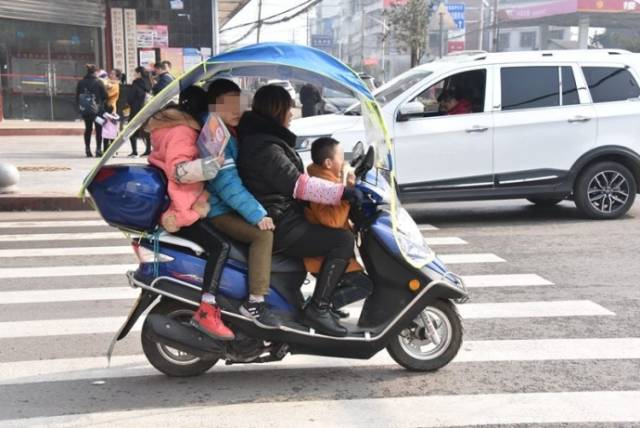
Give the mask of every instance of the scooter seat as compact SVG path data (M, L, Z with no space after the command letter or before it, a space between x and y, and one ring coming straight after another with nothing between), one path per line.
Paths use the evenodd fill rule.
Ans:
M271 271L275 273L294 272L298 272L305 271L305 268L302 259L286 257L282 255L274 254L272 257L272 266ZM248 265L248 245L239 242L225 235L226 240L230 245L230 249L229 258L243 263Z

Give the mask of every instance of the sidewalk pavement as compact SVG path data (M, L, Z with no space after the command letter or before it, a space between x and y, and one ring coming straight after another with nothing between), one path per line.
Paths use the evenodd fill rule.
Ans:
M84 129L84 122L79 119L75 121L60 122L21 120L5 120L0 121L0 137L13 136L39 136L37 135L66 136L83 135Z
M12 164L19 169L20 179L13 193L0 194L0 211L35 210L65 210L92 209L90 205L77 197L84 178L99 160L95 158L85 158L84 144L81 136L0 136L0 162ZM130 151L130 146L124 145L118 155L109 163L129 163L134 162L145 163L146 159L130 159L126 157ZM92 151L95 151L95 143L92 138Z

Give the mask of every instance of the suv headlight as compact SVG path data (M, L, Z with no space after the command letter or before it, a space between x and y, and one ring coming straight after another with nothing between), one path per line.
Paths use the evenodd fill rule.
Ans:
M331 137L331 133L326 135L304 136L298 136L296 140L296 144L295 149L300 152L309 151L313 142L317 139L323 137Z

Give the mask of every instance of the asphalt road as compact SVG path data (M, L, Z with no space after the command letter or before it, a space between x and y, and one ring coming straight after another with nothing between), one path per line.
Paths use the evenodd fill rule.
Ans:
M82 226L80 220L97 220L94 213L0 213L0 426L146 425L160 423L214 426L560 426L640 426L640 377L640 203L623 220L600 222L583 220L570 202L542 210L522 201L411 205L411 213L419 223L434 225L439 229L425 232L427 238L461 238L465 243L432 247L443 256L467 255L467 263L450 263L451 270L486 282L471 289L472 301L462 308L466 336L459 359L437 373L411 373L397 366L383 352L368 362L294 356L278 363L226 367L220 364L198 379L171 379L154 371L140 355L139 333L133 333L117 346L112 368L106 370L103 356L120 317L125 316L132 301L122 274L101 273L105 266L134 264L132 254L92 255L53 255L61 248L124 247L128 242L120 238L95 239L88 234L114 231L103 225ZM38 228L15 222L66 221ZM78 325L82 332L66 330L68 323ZM48 255L34 255L33 249L49 250ZM71 233L87 236L70 240ZM10 235L32 235L27 240Z

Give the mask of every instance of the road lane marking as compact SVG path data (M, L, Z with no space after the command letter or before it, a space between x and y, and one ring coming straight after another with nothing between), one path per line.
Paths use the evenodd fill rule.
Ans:
M467 254L438 254L438 258L445 264L463 264L486 263L490 263L505 262L505 260L492 253L471 253Z
M41 248L11 249L6 249L0 250L0 258L29 257L49 257L66 256L89 255L109 255L132 254L132 250L130 246L99 246L97 247L63 247ZM428 245L432 246L449 245L464 245L468 243L456 237L444 237L442 238L430 238L426 239Z
M612 423L616 424L640 421L640 391L588 391L566 392L510 393L408 396L377 398L362 398L343 400L321 400L264 402L249 402L230 404L150 408L7 420L0 422L0 426L54 426L61 427L94 426L111 427L117 420L121 425L125 420L127 426L197 426L215 420L217 426L240 426L250 428L267 426L292 427L310 426L310 421L321 421L322 426L349 426L355 428L369 428L373 426L404 427L433 427L487 425L552 424L569 423L583 424L590 423Z
M476 362L579 360L607 360L640 359L640 338L615 338L611 339L566 339L465 341L453 363ZM73 358L53 359L0 363L0 385L70 381L86 379L123 378L127 377L155 375L159 373L149 365L144 355L114 356L109 368L105 357ZM290 369L302 369L336 367L388 366L396 364L384 350L368 360L358 360L302 355L288 355L283 361L271 364L231 366L213 370L230 371Z
M46 257L67 256L90 255L112 255L129 254L133 255L133 251L131 246L105 246L103 247L68 247L52 248L8 249L0 250L0 258L29 257Z
M119 264L117 265L89 265L67 266L35 267L13 268L0 268L0 279L19 278L36 278L86 276L124 274L128 271L137 269L138 264Z
M123 232L97 232L93 233L62 233L40 234L20 234L0 235L0 242L13 242L50 241L86 240L87 241L113 239L124 239L126 238Z
M553 283L535 274L497 274L495 275L472 275L462 276L466 286L469 288L494 287L521 287L536 286L553 285Z
M63 221L0 221L0 229L13 228L44 228L67 227L109 226L104 220L65 220Z
M468 304L457 306L462 318L466 320L477 319L517 318L534 317L607 316L611 316L616 314L590 301L557 301L555 302L532 302ZM0 322L0 339L9 338L72 335L115 333L126 317L105 317L17 321ZM135 326L133 330L140 330L142 322L141 318ZM355 321L352 317L349 321Z
M428 237L424 239L426 240L427 245L432 246L456 245L464 245L469 244L461 238L455 237Z
M467 288L500 287L525 287L534 286L553 285L553 283L535 274L505 274L503 275L498 274L494 275L463 275L462 278ZM301 292L309 294L313 293L314 287L314 283L313 281L308 284L303 285Z
M76 302L81 301L116 300L128 300L133 299L140 294L140 290L129 287L104 287L100 288L57 289L47 290L9 291L0 292L0 305L14 304L45 303Z
M457 306L459 312L463 318L468 319L512 318L566 317L575 316L611 316L616 314L589 300L574 300L572 301L542 301L520 302L492 303L470 303Z
M439 228L430 224L418 224L418 227L420 231L435 231L439 230Z
M67 302L103 300L119 300L130 299L138 295L139 290L128 287L104 287L102 288L85 288L13 291L0 292L0 305L11 304ZM551 285L554 284L534 274L524 274L520 275L485 275L463 276L466 286L470 288L483 287L504 287L511 286L518 287ZM303 286L302 292L310 295L313 291L313 283Z

